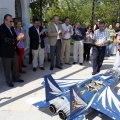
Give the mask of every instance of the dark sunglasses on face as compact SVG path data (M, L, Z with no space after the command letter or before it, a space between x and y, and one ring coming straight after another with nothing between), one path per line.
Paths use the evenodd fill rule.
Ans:
M8 21L7 19L8 22L13 23L13 21Z
M13 21L8 21L11 23L13 23Z

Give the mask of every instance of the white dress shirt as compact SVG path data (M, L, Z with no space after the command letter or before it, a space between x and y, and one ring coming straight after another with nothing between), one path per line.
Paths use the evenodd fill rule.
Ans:
M39 33L39 28L36 28L37 31L39 36L39 43L41 43L41 39Z
M63 24L62 25L63 31L65 32L70 28L71 28L71 32L66 32L68 33L64 34L63 39L70 39L73 34L73 29L71 25L66 25L65 23Z
M99 44L100 44L107 40L110 40L110 35L109 31L105 28L101 33L99 29L98 29L94 32L93 39Z
M58 25L54 24L57 31L58 32L59 30L58 29ZM59 33L57 36L57 39L61 39L59 35Z

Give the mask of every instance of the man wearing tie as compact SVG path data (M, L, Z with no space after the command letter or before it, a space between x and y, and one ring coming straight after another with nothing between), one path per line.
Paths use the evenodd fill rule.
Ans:
M24 82L23 80L19 79L19 75L18 60L19 49L18 50L17 43L18 41L24 39L24 34L22 34L22 33L17 36L15 32L13 25L12 27L13 20L12 16L10 14L6 14L4 17L4 22L0 27L0 57L2 57L2 60L4 69L4 73L6 80L7 85L10 87L14 87L13 81L14 82ZM12 80L11 77L11 72L12 74Z
M60 66L60 59L61 49L61 45L62 31L62 26L63 25L59 24L59 17L56 15L53 16L53 21L48 27L48 32L50 44L50 49L51 63L50 70L53 70L54 67L55 55L56 52L56 68L61 69L63 68L61 67Z

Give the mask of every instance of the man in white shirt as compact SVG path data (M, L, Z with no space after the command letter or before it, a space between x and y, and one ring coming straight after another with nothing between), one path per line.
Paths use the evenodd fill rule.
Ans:
M73 29L71 25L70 24L70 18L68 17L65 18L65 22L66 23L62 24L63 31L64 33L62 41L61 57L61 65L63 65L63 61L64 55L64 53L66 58L65 59L65 64L71 65L70 64L69 60L70 56L70 45L71 37L73 34Z
M94 43L93 52L93 70L92 75L94 75L100 72L100 69L102 66L103 61L105 56L106 50L106 45L110 40L110 34L106 28L105 26L105 22L101 21L99 24L99 29L98 29L94 32L93 39Z

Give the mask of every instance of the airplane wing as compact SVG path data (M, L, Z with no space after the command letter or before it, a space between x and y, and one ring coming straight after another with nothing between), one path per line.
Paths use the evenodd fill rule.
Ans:
M84 81L86 80L83 79L54 79L55 81L62 90L62 91L66 91L70 89L70 87L76 84L79 84L83 82ZM43 86L45 86L45 81L44 81L40 84Z
M103 88L99 91L98 95L97 93L91 105L91 109L92 108L108 116L114 120L120 120L120 98L114 90L113 90L108 86Z

